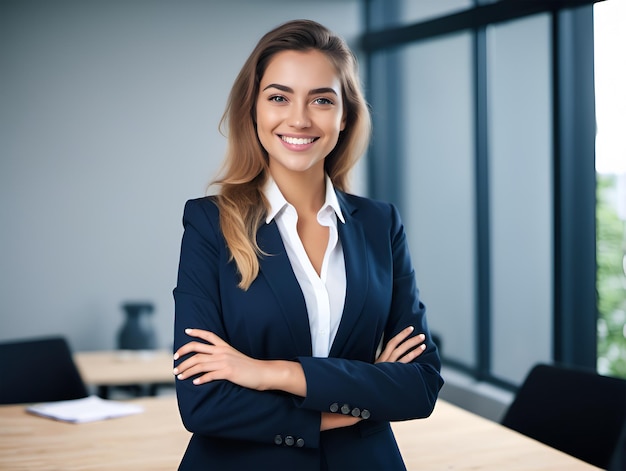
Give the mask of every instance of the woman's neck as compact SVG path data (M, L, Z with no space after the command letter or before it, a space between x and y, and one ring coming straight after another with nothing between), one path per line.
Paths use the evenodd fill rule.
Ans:
M281 172L270 172L281 192L287 201L294 206L299 215L305 212L313 212L317 213L324 203L326 191L325 186L325 175L322 169L322 172L304 172L293 175L293 173L285 174Z

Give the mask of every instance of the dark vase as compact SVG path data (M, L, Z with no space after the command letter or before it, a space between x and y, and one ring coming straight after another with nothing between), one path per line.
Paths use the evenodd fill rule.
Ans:
M154 310L154 305L151 303L145 303L133 302L123 304L122 307L126 315L126 319L119 332L118 341L118 347L123 350L151 350L156 348L156 332L152 325L151 315Z

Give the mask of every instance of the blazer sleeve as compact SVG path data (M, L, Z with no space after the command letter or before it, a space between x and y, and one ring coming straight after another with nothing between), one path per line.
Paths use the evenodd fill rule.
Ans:
M392 296L384 336L387 341L403 329L411 325L415 327L413 334L425 333L427 349L418 357L410 363L389 362L374 364L370 362L351 359L298 357L304 370L307 383L307 395L300 404L302 408L356 415L368 411L361 417L385 421L395 421L428 417L432 411L443 383L440 373L441 364L436 345L432 341L426 320L425 308L420 300L405 234L398 212L393 205L389 205L390 230L388 239L391 249Z
M224 380L220 380L197 386L193 384L191 379L176 380L176 389L180 414L186 429L196 434L274 444L276 436L291 436L301 438L306 447L319 447L320 412L298 408L292 395L274 391L258 391L245 388ZM210 330L225 340L230 341L222 320L219 279L221 266L229 260L219 226L218 208L207 198L187 201L183 217L184 232L182 240L177 285L174 290L175 310L174 351L191 340L183 331L188 327Z

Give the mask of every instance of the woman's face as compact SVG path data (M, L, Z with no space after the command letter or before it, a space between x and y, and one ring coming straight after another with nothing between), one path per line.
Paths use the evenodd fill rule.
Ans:
M330 153L337 143L340 131L344 129L345 123L340 80L336 70L324 54L316 50L306 51L284 51L276 54L270 61L261 80L256 106L257 133L261 143L269 155L270 170L276 179L276 172L289 174L306 172L323 175L323 160Z

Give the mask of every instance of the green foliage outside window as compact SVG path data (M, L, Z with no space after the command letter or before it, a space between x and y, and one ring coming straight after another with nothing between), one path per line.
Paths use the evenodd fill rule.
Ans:
M605 175L597 174L597 205L596 209L597 231L597 279L598 301L598 371L602 374L626 378L626 293L625 256L626 248L625 221L620 220L615 206L611 201L611 195L615 194L617 183L615 175Z

